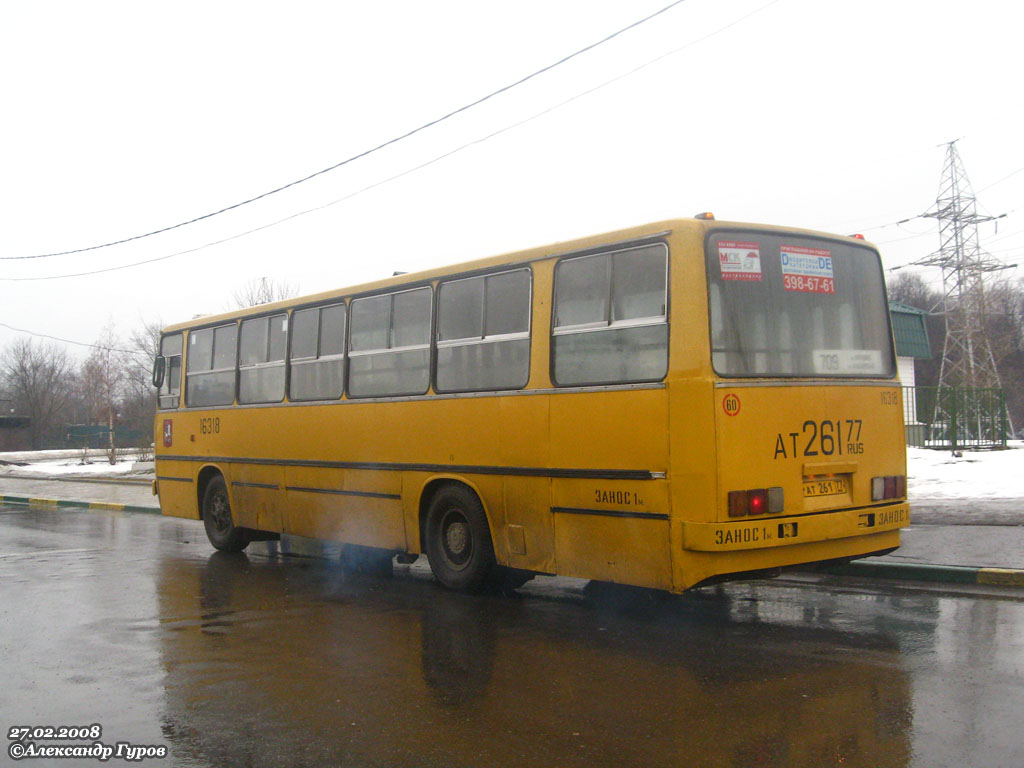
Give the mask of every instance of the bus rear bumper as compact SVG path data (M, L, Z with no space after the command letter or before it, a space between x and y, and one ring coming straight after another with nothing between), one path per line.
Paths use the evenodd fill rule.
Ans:
M683 522L683 549L702 552L723 552L772 548L851 538L902 529L910 524L909 504L904 503L798 516L710 523Z

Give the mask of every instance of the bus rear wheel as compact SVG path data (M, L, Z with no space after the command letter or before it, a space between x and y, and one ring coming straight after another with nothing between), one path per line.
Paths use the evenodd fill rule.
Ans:
M222 476L218 475L210 480L203 495L202 515L206 532L209 540L216 549L227 552L237 552L243 550L250 542L248 531L234 525L225 481Z
M425 549L433 573L441 584L451 589L466 591L477 591L486 586L496 566L488 522L481 503L473 492L463 486L449 485L438 491L431 502L427 517Z

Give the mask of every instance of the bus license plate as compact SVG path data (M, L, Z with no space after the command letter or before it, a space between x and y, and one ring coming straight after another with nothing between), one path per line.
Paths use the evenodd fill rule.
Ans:
M847 494L848 490L848 483L846 479L840 478L825 479L805 481L803 485L803 495L805 498Z

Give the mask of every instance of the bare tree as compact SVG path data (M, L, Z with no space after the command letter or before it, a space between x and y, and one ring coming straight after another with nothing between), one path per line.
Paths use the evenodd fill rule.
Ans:
M260 277L250 281L232 294L237 308L245 308L287 299L298 295L298 288L295 284L284 282L279 282L267 277Z
M111 464L115 464L117 459L115 440L115 420L123 397L128 376L128 355L114 333L112 325L108 325L103 331L82 367L80 376L83 388L92 407L91 417L95 421L108 423L108 459Z
M987 306L985 331L1000 374L1011 422L1016 429L1024 425L1024 280L1013 281L1005 279L996 281L985 289Z
M4 382L4 387L14 402L14 407L30 417L29 433L33 449L40 448L45 440L53 438L72 393L75 375L72 361L65 348L49 343L36 343L28 337L15 339L0 355L0 377Z
M153 427L157 393L152 384L152 366L159 349L160 337L163 323L160 319L152 321L144 321L130 333L126 348L126 375L123 398L121 405L121 422L140 433L139 448L148 448L153 438Z
M128 354L126 358L128 378L132 385L147 389L152 389L151 378L153 360L159 352L160 339L163 322L159 319L149 321L144 321L130 333L125 348Z

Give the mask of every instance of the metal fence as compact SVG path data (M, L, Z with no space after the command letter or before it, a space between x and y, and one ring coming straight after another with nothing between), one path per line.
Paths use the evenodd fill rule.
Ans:
M108 426L102 425L67 425L65 441L68 447L81 448L106 448L110 442L110 430ZM114 442L117 447L136 447L143 443L149 444L143 432L137 429L121 428L115 428Z
M1009 426L1005 394L1002 389L959 387L903 387L904 420L908 445L948 450L1002 448L1007 446Z

